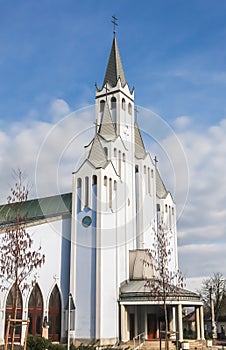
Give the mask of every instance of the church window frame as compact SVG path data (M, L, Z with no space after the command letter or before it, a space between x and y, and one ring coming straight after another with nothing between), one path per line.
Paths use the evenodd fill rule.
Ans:
M112 178L109 178L109 208L113 209L112 208Z
M85 178L85 197L84 206L87 207L88 207L89 203L89 178L87 175Z
M104 179L104 186L107 186L107 176L105 174Z
M132 114L132 105L129 101L128 108L128 112L131 116Z
M61 317L62 309L62 305L61 296L59 288L57 284L55 284L50 295L48 306L48 315L49 319L48 320L49 326L48 335L50 340L52 341L59 342L61 337L61 327L62 321Z
M35 283L30 294L28 304L28 316L30 320L29 327L29 333L33 335L36 335L41 336L42 334L43 312L44 308L43 296L40 288L38 284L39 283Z
M114 95L111 99L111 110L116 109L117 100L115 96Z
M108 148L106 147L104 147L104 151L107 158L108 160Z
M125 98L122 98L122 110L125 110L126 108L126 103Z
M104 110L105 104L105 100L101 100L100 102L99 109L99 110L101 114Z

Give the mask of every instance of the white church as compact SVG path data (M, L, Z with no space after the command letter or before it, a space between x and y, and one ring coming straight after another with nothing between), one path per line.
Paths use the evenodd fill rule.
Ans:
M31 234L35 244L41 242L42 250L45 255L46 262L37 272L36 284L24 292L19 292L18 317L24 319L30 318L29 333L35 335L43 335L43 329L47 328L46 336L53 341L66 341L68 332L68 305L69 293L71 297L70 325L70 339L75 343L85 343L114 344L131 340L140 333L144 333L146 339L158 339L164 328L163 300L152 297L151 290L144 285L147 279L154 278L153 271L144 264L146 260L151 261L151 252L153 248L153 233L156 227L160 212L170 237L171 260L169 269L178 270L176 206L170 193L165 186L152 156L146 151L140 130L134 116L134 89L130 89L124 71L116 38L114 37L104 79L101 88L96 87L96 114L92 117L96 125L95 135L88 145L85 145L86 157L80 168L72 173L72 193L24 201L21 211L26 214L27 231ZM184 307L194 307L196 316L196 338L200 340L204 339L203 306L200 297L195 293L182 289L176 297L168 297L167 308L172 339L178 335L178 340L183 341L183 329L182 312ZM0 292L0 343L4 345L7 319L12 313L12 285L7 285L6 290ZM16 205L7 204L0 206L0 240L7 226L14 225L13 216L16 210ZM16 336L18 341L23 342L25 335L25 326L17 329Z

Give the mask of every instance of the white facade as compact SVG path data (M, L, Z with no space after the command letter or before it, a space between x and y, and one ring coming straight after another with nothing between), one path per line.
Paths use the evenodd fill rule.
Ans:
M176 216L176 207L171 195L165 188L152 157L145 149L139 128L134 119L134 90L130 90L125 78L116 39L114 38L102 89L96 88L96 133L90 144L86 147L87 155L83 164L73 175L71 206L67 206L68 212L58 212L49 219L47 214L41 221L33 217L28 229L34 232L34 241L42 245L47 261L40 270L37 281L43 300L42 317L49 319L51 311L49 303L51 292L56 284L60 295L60 329L59 339L64 339L67 335L67 313L66 308L69 292L72 296L75 304L75 309L72 314L71 337L78 342L87 342L99 340L100 344L116 343L120 340L128 341L131 336L132 319L129 315L134 312L135 302L121 302L121 286L130 281L131 277L132 256L137 259L132 252L145 252L153 248L153 233L156 229L158 215L163 216L170 239L171 255L170 268L174 271L178 270ZM6 301L10 289L1 294L0 312L0 343L4 338ZM139 302L136 307L136 323L134 331L139 332L139 321L147 329L147 308L138 310ZM23 317L27 318L30 289L23 297ZM53 250L57 253L54 261L49 259ZM140 265L135 269L138 276L142 274ZM138 312L146 319L138 321ZM59 200L58 195L52 202Z

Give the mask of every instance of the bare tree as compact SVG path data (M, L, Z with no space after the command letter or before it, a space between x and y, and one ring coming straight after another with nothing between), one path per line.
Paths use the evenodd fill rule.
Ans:
M153 248L151 252L153 262L152 269L154 271L154 275L152 279L146 281L145 286L149 288L151 297L163 302L164 313L165 329L165 349L169 350L169 325L167 309L167 300L174 298L179 297L180 288L183 288L183 278L181 273L178 269L174 271L170 265L172 254L173 252L171 244L172 234L171 230L167 229L163 219L163 215L159 215L157 224L157 228L153 230L154 234L154 239Z
M43 265L45 261L45 256L41 252L41 246L36 250L32 249L33 242L30 235L27 231L27 213L22 214L24 202L27 200L29 191L27 186L24 182L24 176L21 170L13 172L17 180L14 187L12 187L10 191L11 193L7 199L10 209L10 216L7 221L5 231L0 242L0 274L1 288L2 290L7 289L11 286L13 286L12 290L13 296L13 313L12 318L17 320L19 291L23 291L28 288L31 284L35 283L35 275L32 279L32 272ZM12 338L12 349L15 339L15 326L11 334Z
M201 289L197 291L202 297L206 305L211 308L211 300L213 301L214 307L214 317L216 322L218 321L219 313L221 309L222 305L223 297L226 292L226 278L224 278L223 274L219 272L212 274L214 275L204 280L203 279Z

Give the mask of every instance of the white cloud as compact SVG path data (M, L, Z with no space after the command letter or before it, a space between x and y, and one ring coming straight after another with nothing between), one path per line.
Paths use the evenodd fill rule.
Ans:
M71 112L70 108L68 104L65 100L61 99L54 99L51 104L50 109L50 115L52 116L52 120L55 122L59 121L62 117L63 118Z

